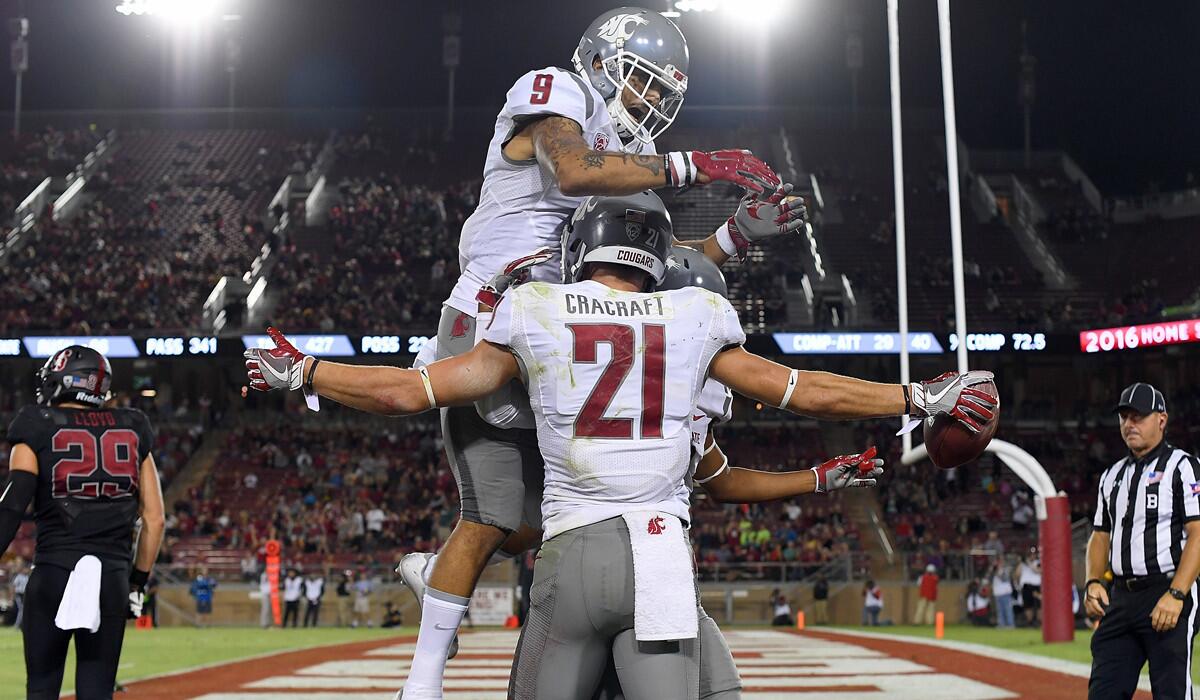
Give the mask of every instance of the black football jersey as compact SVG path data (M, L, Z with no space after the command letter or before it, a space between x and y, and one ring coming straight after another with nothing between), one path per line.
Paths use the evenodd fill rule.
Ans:
M36 453L38 465L38 486L34 504L37 533L34 562L72 567L85 554L95 555L108 565L129 563L132 558L132 535L139 508L138 490L141 464L151 452L155 438L152 425L145 414L135 409L89 409L30 405L21 409L8 428L8 441L13 444L24 443Z

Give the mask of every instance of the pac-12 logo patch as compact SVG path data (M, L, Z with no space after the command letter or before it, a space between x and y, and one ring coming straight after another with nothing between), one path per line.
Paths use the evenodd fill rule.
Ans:
M594 151L605 151L609 144L609 137L603 133L597 133L594 138Z

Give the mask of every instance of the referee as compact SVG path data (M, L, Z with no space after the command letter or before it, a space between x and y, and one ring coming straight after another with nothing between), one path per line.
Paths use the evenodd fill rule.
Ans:
M1197 627L1197 576L1200 570L1200 471L1195 457L1164 442L1164 433L1168 418L1163 394L1147 383L1136 383L1124 389L1117 407L1121 435L1130 453L1105 470L1100 479L1098 501L1087 552L1086 611L1100 621L1090 644L1093 658L1089 688L1089 700L1133 697L1142 667L1149 660L1152 689L1155 700L1192 698L1191 666L1193 641ZM1109 570L1112 574L1111 591L1104 581Z

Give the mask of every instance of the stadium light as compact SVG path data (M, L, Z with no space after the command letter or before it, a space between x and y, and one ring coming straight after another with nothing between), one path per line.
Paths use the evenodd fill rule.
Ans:
M174 24L185 25L208 21L219 15L224 15L223 11L230 4L230 0L122 0L115 8L118 13L128 17L143 16L153 16Z

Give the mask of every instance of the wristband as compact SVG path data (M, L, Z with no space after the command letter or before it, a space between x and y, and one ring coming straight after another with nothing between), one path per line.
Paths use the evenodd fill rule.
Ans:
M662 157L665 182L665 186L669 187L673 186L672 173L669 155L665 154Z
M782 401L778 404L778 408L785 410L794 392L798 382L798 369L792 369L789 376L788 384L783 397Z
M903 393L905 406L903 415L911 415L912 407L910 392L908 385L902 385L902 389Z
M129 582L132 588L139 590L144 589L149 577L149 572L143 571L136 568L133 568L130 573Z
M739 257L739 251L737 246L733 239L729 229L730 220L720 226L715 233L715 238L720 248L730 258Z
M1173 587L1168 588L1168 592L1175 600L1182 601L1186 600L1187 594L1185 592Z
M423 366L418 369L429 404L430 409L438 407L437 406L426 366Z
M1104 582L1100 579L1094 578L1086 581L1085 584L1085 593L1090 587L1093 583L1098 584L1104 587Z
M694 184L697 173L688 152L680 151L668 152L664 157L667 168L667 181L670 186L681 188Z
M313 357L313 361L309 368L308 374L304 384L305 391L309 394L314 393L313 384L316 368L321 360L319 358Z
M711 475L703 479L693 479L694 483L698 485L702 485L716 478L730 469L727 457L723 453L722 455L723 463L721 467Z

